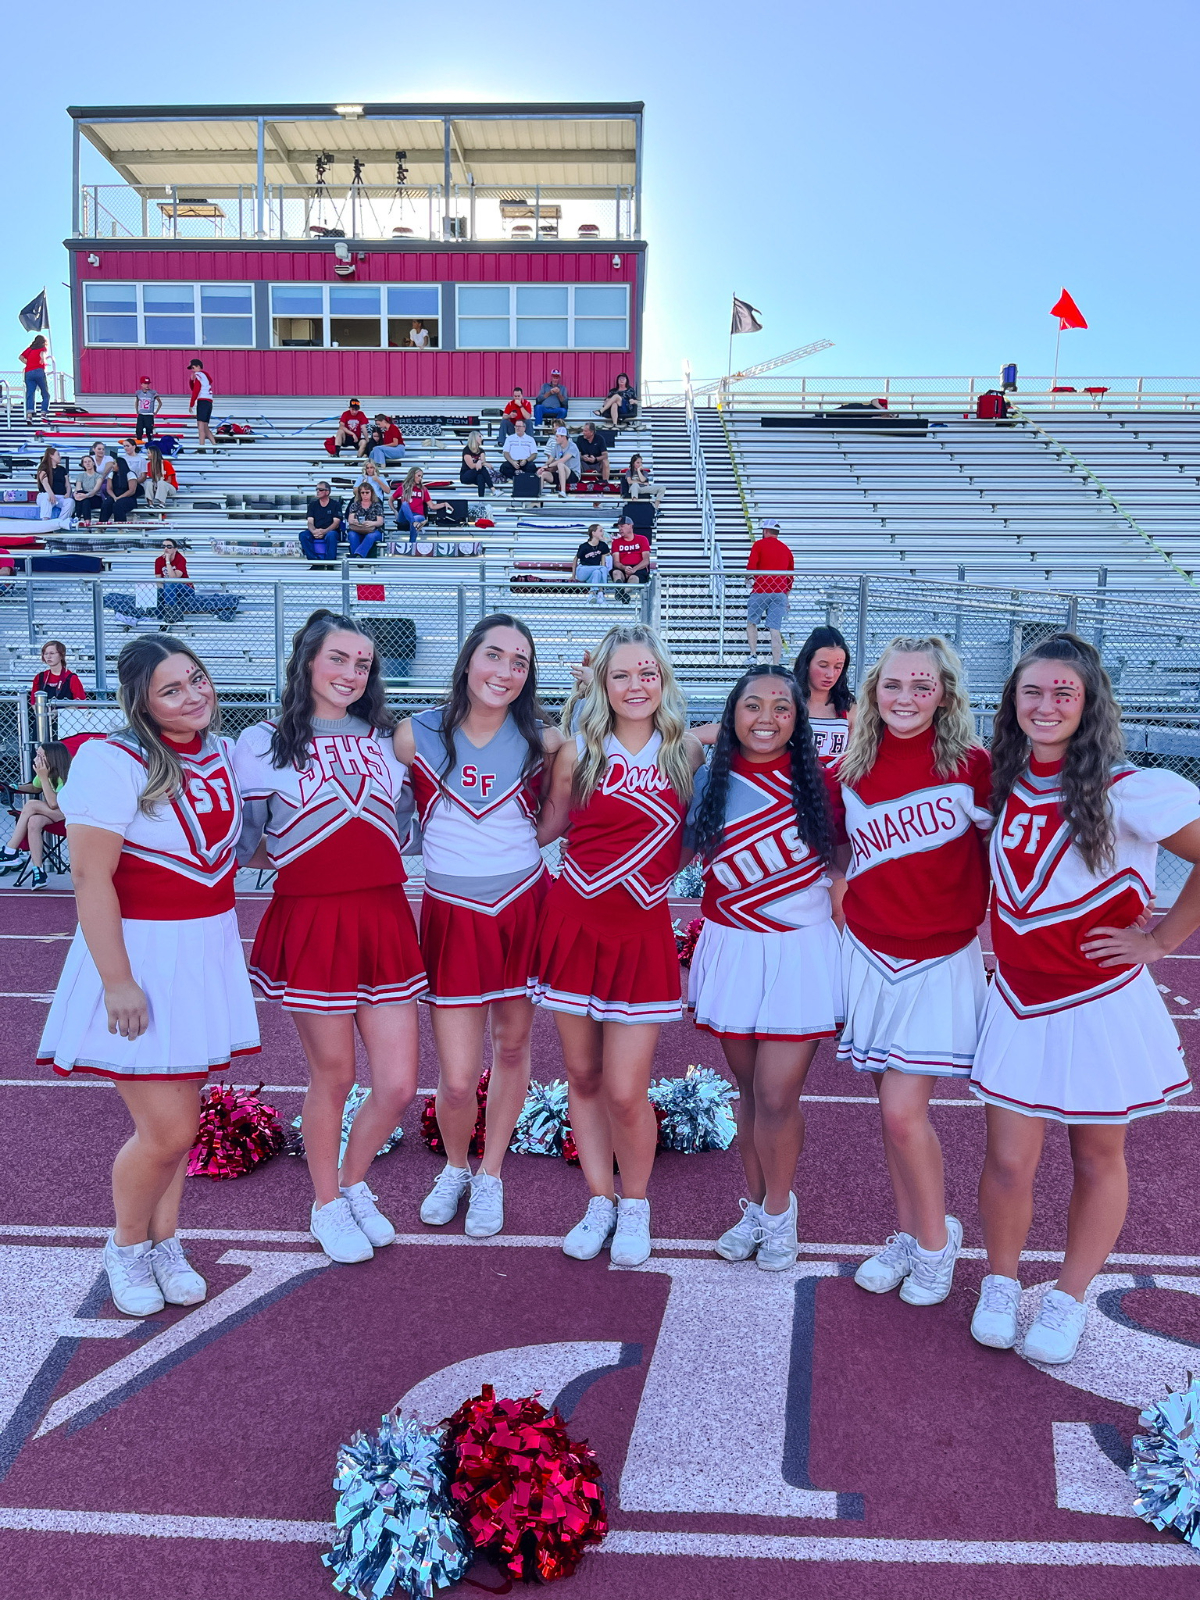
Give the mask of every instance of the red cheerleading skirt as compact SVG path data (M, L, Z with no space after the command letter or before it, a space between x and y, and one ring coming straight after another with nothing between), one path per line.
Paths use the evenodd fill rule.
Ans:
M680 967L670 914L666 901L650 909L641 908L621 886L589 900L559 877L548 891L541 913L530 982L530 995L539 1006L597 1020L630 1024L671 1022L682 1018Z
M324 1014L352 1014L359 1006L400 1004L414 1000L428 987L413 917L402 884L337 894L305 896L273 896L257 932L250 958L251 981L268 998L280 1000L286 1009Z
M450 1007L480 1007L496 1001L527 997L539 916L551 879L544 870L531 886L493 916L436 898L427 888L423 896L420 919L420 945L430 990L420 998L430 1005Z

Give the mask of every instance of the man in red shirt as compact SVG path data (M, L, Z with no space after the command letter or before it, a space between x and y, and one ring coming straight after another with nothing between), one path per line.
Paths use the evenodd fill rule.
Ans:
M533 407L531 402L526 399L520 387L514 387L510 401L504 406L502 418L498 426L497 443L502 453L506 438L515 432L516 421L525 421L526 431L532 438L533 428Z
M794 558L788 546L779 537L780 525L777 519L769 518L760 522L760 533L753 543L747 562L747 572L754 573L747 605L748 667L757 666L758 626L764 622L771 633L772 663L779 664L782 656L782 624L787 611L788 597L793 585Z
M645 534L635 531L632 519L622 516L611 542L613 565L611 580L617 585L646 584L650 581L651 545ZM630 597L628 592L622 592L621 599L627 603Z
M335 441L336 448L340 450L344 446L349 445L356 450L368 426L368 420L357 398L350 398L348 405L348 409L340 416Z

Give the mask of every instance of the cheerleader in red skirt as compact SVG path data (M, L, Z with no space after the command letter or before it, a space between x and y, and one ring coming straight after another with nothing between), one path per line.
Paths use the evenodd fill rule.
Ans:
M990 827L990 763L976 739L960 660L944 638L896 638L867 674L860 694L858 720L846 754L833 770L841 785L850 853L844 893L843 975L846 987L846 1020L837 1056L875 1077L881 1110L884 1147L897 1207L898 1231L854 1274L857 1285L876 1294L896 1289L908 1304L930 1307L949 1295L963 1231L957 1218L946 1216L941 1149L927 1110L939 1079L969 1076L987 991L978 930L988 903L985 831Z
M189 647L174 638L156 635L126 644L118 660L118 699L129 726L81 748L59 797L67 822L79 926L65 960L37 1056L61 1075L88 1074L114 1080L135 1128L114 1162L112 1183L116 1226L104 1249L104 1264L117 1309L138 1317L205 1299L206 1283L189 1265L176 1232L187 1154L196 1137L203 1080L259 1048L258 1025L234 912L235 847L243 820L232 764L233 742L219 736L219 713L211 678Z
M611 1238L613 1263L637 1266L650 1254L650 1212L645 1193L656 1147L656 1123L647 1095L660 1024L682 1017L679 968L667 897L681 854L682 825L703 751L685 731L685 706L664 648L653 629L619 625L607 632L591 659L592 679L585 691L575 691L564 710L563 726L577 731L558 751L538 836L543 845L567 832L562 873L546 896L540 919L531 989L535 1001L555 1011L568 1077L571 1124L591 1196L585 1217L567 1234L563 1251L578 1259L593 1259ZM614 1153L621 1173L623 1194L618 1207L613 1185Z
M307 1160L315 1191L311 1230L328 1255L340 1262L362 1261L395 1238L393 1226L379 1212L365 1178L371 1161L414 1097L417 1080L416 997L427 987L415 927L405 894L397 809L408 776L394 756L381 676L372 642L350 618L318 610L295 637L278 718L247 728L236 746L235 765L248 811L239 858L276 868L274 892L250 953L251 977L259 990L291 1011L311 1070L302 1123ZM338 1171L343 1104L355 1080L355 1025L368 1056L372 1087L354 1122Z
M970 1087L987 1105L987 1149L979 1196L989 1263L970 1331L981 1344L1009 1349L1018 1338L1019 1262L1033 1213L1033 1187L1048 1120L1067 1124L1074 1173L1064 1260L1023 1342L1025 1357L1053 1365L1071 1360L1085 1328L1087 1289L1116 1243L1129 1204L1124 1137L1129 1122L1160 1111L1191 1088L1178 1035L1147 966L1174 951L1200 924L1200 875L1193 869L1172 908L1152 930L1148 926L1159 844L1190 863L1200 862L1200 795L1193 784L1167 769L1137 769L1125 760L1120 711L1096 649L1066 632L1045 640L1021 659L1005 687L994 725L993 939L998 965L988 998Z
M717 1241L717 1253L731 1262L754 1259L761 1270L783 1270L795 1264L798 1252L797 1203L792 1186L806 1131L799 1098L819 1040L835 1036L843 1018L839 941L832 917L828 868L840 829L831 812L840 808L837 785L818 764L799 687L790 670L753 668L738 681L727 700L711 763L698 774L687 827L704 872L703 925L690 968L690 1002L697 1026L716 1034L738 1084L738 1141L749 1192L742 1218Z
M464 1192L470 1191L464 1231L475 1238L493 1235L503 1228L502 1163L528 1090L533 1009L528 992L538 914L548 881L535 830L544 763L563 743L556 728L544 728L538 714L535 647L527 626L509 614L493 614L477 623L458 654L447 703L402 722L394 735L395 757L409 769L420 822L425 873L419 937L430 989L422 998L429 1004L440 1069L435 1108L448 1162L421 1207L422 1222L442 1226L454 1218ZM485 1035L490 1025L492 1057L486 1112L486 1143L479 1170L472 1176L467 1159L476 1116Z

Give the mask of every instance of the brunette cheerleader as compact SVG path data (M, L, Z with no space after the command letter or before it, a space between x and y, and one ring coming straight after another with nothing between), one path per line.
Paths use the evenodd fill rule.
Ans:
M402 722L394 736L395 757L409 768L420 821L425 872L420 935L440 1071L435 1108L448 1162L421 1206L421 1221L438 1226L453 1220L464 1192L471 1189L464 1230L476 1238L494 1235L503 1227L502 1163L528 1090L533 1009L528 992L537 915L549 881L536 839L536 823L543 763L562 744L557 729L544 729L538 715L535 647L526 625L500 612L478 622L460 650L447 703ZM486 1115L486 1144L479 1170L472 1176L467 1155L477 1113L476 1093L489 1021L492 1055Z
M544 845L568 830L562 873L547 895L540 917L531 989L535 1001L555 1011L566 1065L571 1125L591 1195L585 1216L565 1237L564 1252L581 1260L593 1259L611 1238L614 1264L636 1266L650 1254L650 1206L645 1194L656 1148L656 1123L647 1096L660 1023L682 1017L678 959L666 897L680 861L682 825L702 752L698 742L685 733L685 707L664 648L653 629L619 625L606 634L592 657L593 678L585 691L577 688L564 708L563 727L578 730L558 751L538 836ZM618 1205L612 1181L615 1153L624 1191Z
M1008 1349L1018 1340L1019 1259L1032 1219L1034 1182L1048 1120L1067 1124L1074 1173L1064 1262L1023 1342L1023 1355L1046 1364L1070 1361L1086 1323L1085 1291L1116 1243L1128 1207L1125 1125L1160 1110L1191 1088L1179 1038L1147 966L1173 951L1200 925L1200 874L1193 870L1174 905L1153 929L1148 927L1158 845L1194 864L1200 861L1200 795L1194 785L1166 769L1138 769L1125 761L1119 709L1096 649L1065 632L1041 643L1021 659L1004 689L994 728L993 940L999 966L987 1002L970 1088L987 1104L987 1149L979 1193L989 1265L970 1330L981 1344Z
M944 638L896 638L865 677L857 722L846 754L834 770L842 788L850 853L843 903L846 1023L837 1055L876 1077L885 1151L897 1207L898 1230L854 1277L862 1288L880 1294L898 1287L906 1303L927 1307L947 1298L962 1237L961 1223L945 1213L942 1155L927 1109L939 1078L970 1075L986 993L986 981L977 929L986 912L988 887L984 833L989 824L990 763L975 739L960 659Z
M194 1305L204 1300L208 1287L188 1262L176 1233L187 1155L198 1129L200 1088L207 1075L259 1050L258 1027L234 909L235 846L243 819L232 763L233 742L219 736L219 709L208 672L187 645L171 637L156 636L129 642L118 657L118 700L128 725L115 734L83 744L57 799L65 816L79 920L46 1022L37 1059L62 1074L85 1073L113 1079L136 1130L115 1158L112 1180L116 1225L105 1246L104 1262L114 1302L120 1311L143 1318L172 1305Z
M835 1035L843 1019L838 935L832 920L828 868L834 840L829 790L838 790L818 764L799 686L786 667L747 671L728 696L710 765L698 774L687 829L704 867L703 928L691 962L689 999L697 1025L717 1036L738 1084L738 1141L749 1191L741 1219L717 1240L717 1253L731 1262L755 1257L758 1268L780 1271L794 1264L798 1251L796 1198L792 1186L806 1131L799 1097L819 1040Z
M417 1064L416 997L427 987L414 924L405 894L397 809L408 775L392 754L392 726L374 647L352 619L320 610L295 636L278 718L249 727L239 738L234 760L248 811L239 856L275 867L274 892L250 953L251 977L261 992L291 1011L311 1071L302 1122L306 1155L315 1193L310 1229L329 1257L340 1262L363 1261L396 1237L365 1181L369 1165L415 1095ZM355 1025L367 1053L372 1086L356 1117L338 1170L343 1104L355 1080Z
M827 626L815 628L801 646L794 665L794 674L804 697L819 762L830 765L844 754L855 723L856 707L849 680L850 654L846 640L837 628Z

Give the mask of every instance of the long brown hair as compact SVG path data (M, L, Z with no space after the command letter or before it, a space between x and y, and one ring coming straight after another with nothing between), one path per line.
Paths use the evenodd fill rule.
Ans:
M281 771L290 765L305 771L309 762L308 746L313 737L312 665L326 638L334 631L347 631L372 640L354 619L323 608L312 613L302 628L293 635L293 649L287 665L285 684L270 746L273 767ZM344 714L363 720L375 731L392 731L395 719L387 709L378 651L374 649L366 685L358 699L347 705Z
M117 662L118 685L116 699L127 720L127 729L142 749L147 765L147 781L139 801L139 809L144 815L153 816L159 801L177 792L183 785L184 771L176 750L164 739L148 708L151 681L157 668L173 655L183 655L211 680L211 675L201 660L186 643L170 635L138 637L123 647ZM214 698L213 714L205 734L215 734L220 728L220 705Z
M545 759L541 731L542 709L538 700L536 646L529 628L521 619L506 613L493 613L479 620L464 640L453 669L449 695L441 710L440 736L446 755L446 763L440 776L443 781L453 769L455 756L454 734L470 712L468 673L471 659L493 628L510 627L522 635L529 648L529 671L521 691L510 704L508 709L518 730L526 741L527 751L523 764L522 777L529 777Z
M993 775L992 812L999 820L1017 781L1028 765L1032 744L1017 720L1016 695L1022 674L1037 661L1061 661L1078 675L1085 687L1084 707L1079 726L1068 742L1060 778L1062 814L1073 840L1089 870L1095 873L1113 865L1114 839L1109 794L1112 770L1125 754L1120 708L1097 649L1077 636L1064 630L1040 642L1021 657L1005 685L993 725L992 756Z

